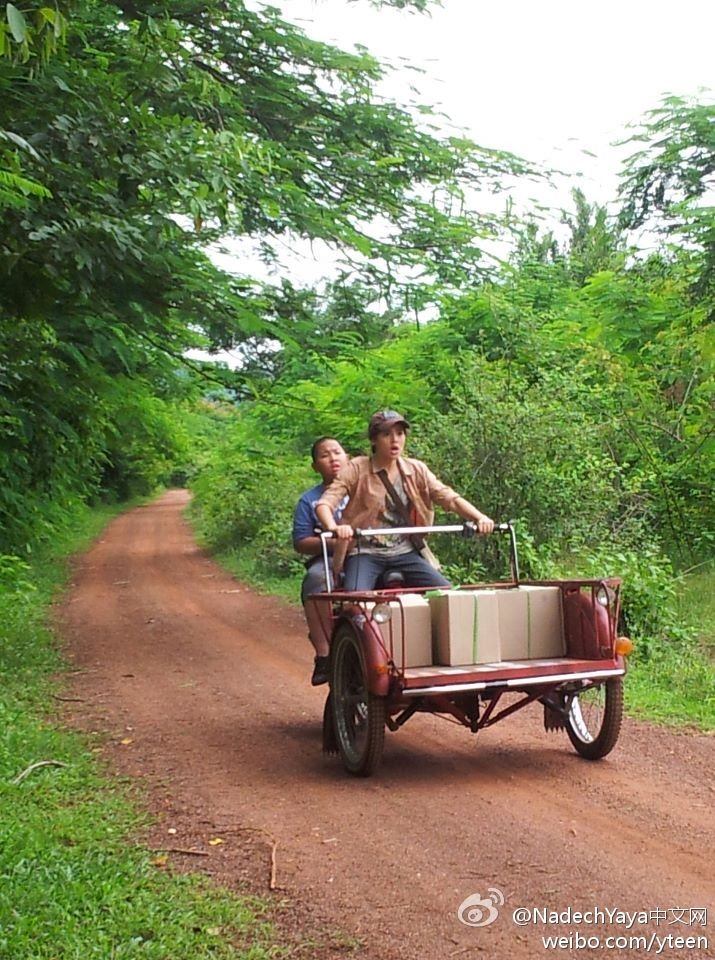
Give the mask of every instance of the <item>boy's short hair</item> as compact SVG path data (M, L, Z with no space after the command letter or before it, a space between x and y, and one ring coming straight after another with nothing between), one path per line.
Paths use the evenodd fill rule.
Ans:
M330 435L324 435L315 440L311 447L311 459L313 463L315 463L317 452L319 446L326 441L333 441L339 443L336 438Z

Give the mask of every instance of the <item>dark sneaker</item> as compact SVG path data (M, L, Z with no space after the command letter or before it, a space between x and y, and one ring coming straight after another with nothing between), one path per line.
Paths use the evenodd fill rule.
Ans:
M329 671L329 656L316 656L314 660L314 668L311 680L311 685L316 686L328 683L330 678Z

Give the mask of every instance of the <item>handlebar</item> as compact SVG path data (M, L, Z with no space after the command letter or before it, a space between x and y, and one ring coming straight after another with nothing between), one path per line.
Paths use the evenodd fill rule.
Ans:
M460 533L466 537L475 536L478 532L476 523L469 520L465 523L453 523L440 526L424 527L383 527L360 529L355 528L355 537L367 537L386 536L390 537L409 536L416 533L422 534L427 533ZM494 523L494 531L506 532L509 528L509 523Z
M463 537L470 538L477 535L478 531L477 525L470 520L460 524L424 526L377 528L354 529L355 538L370 536L408 536L417 534L422 535L434 533L461 533ZM512 522L494 524L494 532L508 533L510 538L510 554L512 575L514 582L519 583L519 571L515 532ZM328 540L334 538L334 533L330 531L323 531L319 534L321 541L327 588L330 592L332 581L327 544Z
M440 533L461 533L465 536L477 535L477 525L470 520L462 524L444 525L399 527L354 529L354 533L357 538L369 536L389 536ZM494 525L494 532L508 532L511 524L505 523ZM330 531L324 531L320 533L321 538L330 539L335 535Z

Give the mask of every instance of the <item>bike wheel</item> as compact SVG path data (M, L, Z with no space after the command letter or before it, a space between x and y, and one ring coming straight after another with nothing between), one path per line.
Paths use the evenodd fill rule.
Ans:
M616 744L620 731L623 712L623 680L619 676L570 696L566 721L567 734L577 752L586 759L597 760L607 755Z
M338 626L331 645L331 696L333 708L334 729L339 751L346 770L352 774L360 776L369 776L378 768L383 753L386 715L385 698L373 695L368 691L366 664L359 636L348 622Z

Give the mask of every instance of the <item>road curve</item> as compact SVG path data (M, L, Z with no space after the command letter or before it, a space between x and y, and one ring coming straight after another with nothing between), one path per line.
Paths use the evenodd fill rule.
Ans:
M589 764L574 753L564 734L545 734L538 705L476 735L438 718L417 715L399 733L388 733L382 767L372 779L349 778L336 759L322 757L320 730L325 689L309 687L311 657L300 611L236 582L198 548L182 516L189 494L173 491L114 520L97 543L76 564L72 587L57 612L60 630L75 671L71 676L67 722L103 734L104 752L118 773L142 779L158 819L150 839L179 865L207 871L234 889L272 896L279 921L306 957L355 956L385 960L569 956L706 958L715 956L715 825L715 738L626 721L616 750L604 761ZM495 904L490 924L470 927L457 919L460 903L477 894ZM520 907L551 911L519 926L512 917ZM545 945L543 937L564 937L560 944Z

